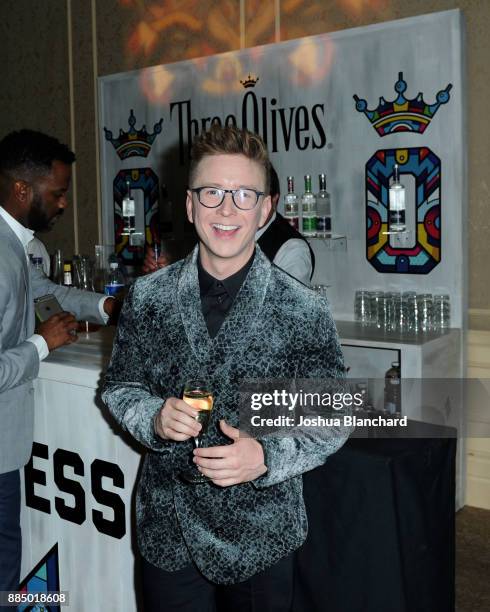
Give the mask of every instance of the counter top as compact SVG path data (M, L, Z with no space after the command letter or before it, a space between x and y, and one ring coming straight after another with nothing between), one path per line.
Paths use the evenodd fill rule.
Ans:
M80 334L77 342L54 351L40 365L39 378L54 380L94 388L98 388L102 372L107 365L110 359L115 331L114 327L104 327L95 332ZM395 332L385 333L373 327L366 327L352 321L342 321L337 320L336 324L342 344L354 343L361 346L375 343L383 346L404 345L420 346L425 344L453 334L458 334L462 331L454 328L443 332L431 332L423 334L400 334Z
M115 331L114 327L102 327L97 332L81 333L77 342L54 350L40 365L39 378L57 381L92 388L98 388L102 372L107 365L110 359Z

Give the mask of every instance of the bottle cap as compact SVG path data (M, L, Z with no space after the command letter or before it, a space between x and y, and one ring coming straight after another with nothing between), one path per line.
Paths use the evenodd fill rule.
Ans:
M109 266L111 270L113 269L117 269L118 267L118 263L116 262L110 262Z
M63 268L64 270L64 272L71 272L71 263L65 263Z

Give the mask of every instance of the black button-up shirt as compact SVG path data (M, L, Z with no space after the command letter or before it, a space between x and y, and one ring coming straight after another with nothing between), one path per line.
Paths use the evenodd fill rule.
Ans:
M218 332L232 305L234 300L240 289L254 260L255 250L248 262L236 273L225 279L218 280L203 269L199 256L198 259L198 274L200 290L201 305L202 311L210 337L214 338Z

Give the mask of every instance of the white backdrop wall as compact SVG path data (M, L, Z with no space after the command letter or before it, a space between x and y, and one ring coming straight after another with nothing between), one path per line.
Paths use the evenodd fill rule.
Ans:
M303 191L303 174L312 173L315 191L319 172L325 172L332 201L334 232L347 236L347 251L330 251L318 240L311 241L318 258L314 281L331 284L329 295L335 315L352 319L355 288L377 288L450 293L453 327L462 327L466 301L465 271L466 263L466 151L465 147L462 15L456 10L443 12L240 51L100 78L100 119L104 241L114 244L113 181L121 169L150 167L167 187L176 235L184 231L183 212L190 138L213 120L244 125L263 134L285 191L287 174L295 176L297 193ZM366 210L365 165L377 150L405 148L428 147L441 161L441 261L427 274L380 273L366 260ZM364 114L355 109L354 93L367 101L368 110L376 108L380 97L390 102L396 98L394 86L400 72L407 84L406 97L413 100L420 91L427 105L435 104L437 94L451 83L450 100L440 107L424 133L398 132L379 137ZM119 130L127 131L130 109L134 109L137 131L144 124L151 135L154 125L162 119L162 132L156 136L148 157L130 157L121 161L102 131L105 126L117 137ZM411 214L413 187L410 177L406 177ZM255 86L243 87L249 76ZM169 202L159 201L162 208Z

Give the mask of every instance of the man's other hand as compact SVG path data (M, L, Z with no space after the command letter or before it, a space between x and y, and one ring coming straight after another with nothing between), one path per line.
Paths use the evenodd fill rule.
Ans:
M194 449L194 461L200 472L211 479L214 484L223 487L229 486L254 480L266 472L267 468L264 463L264 452L261 444L253 438L240 436L240 431L221 420L220 425L221 431L234 442L229 445Z
M118 321L119 315L122 307L123 301L122 299L110 297L107 297L104 301L103 306L104 312L109 316L108 325L116 325Z
M166 400L164 405L157 414L154 421L154 428L157 435L163 439L178 441L184 441L199 434L202 426L197 420L198 411L182 400L177 398L171 397Z
M70 313L66 312L62 312L54 315L38 326L37 333L44 338L50 351L57 348L77 341L76 331L78 324L74 316Z
M159 269L167 266L170 262L169 258L164 254L160 254L156 262L154 253L152 249L147 249L144 260L142 268L142 273L145 274L151 273Z

